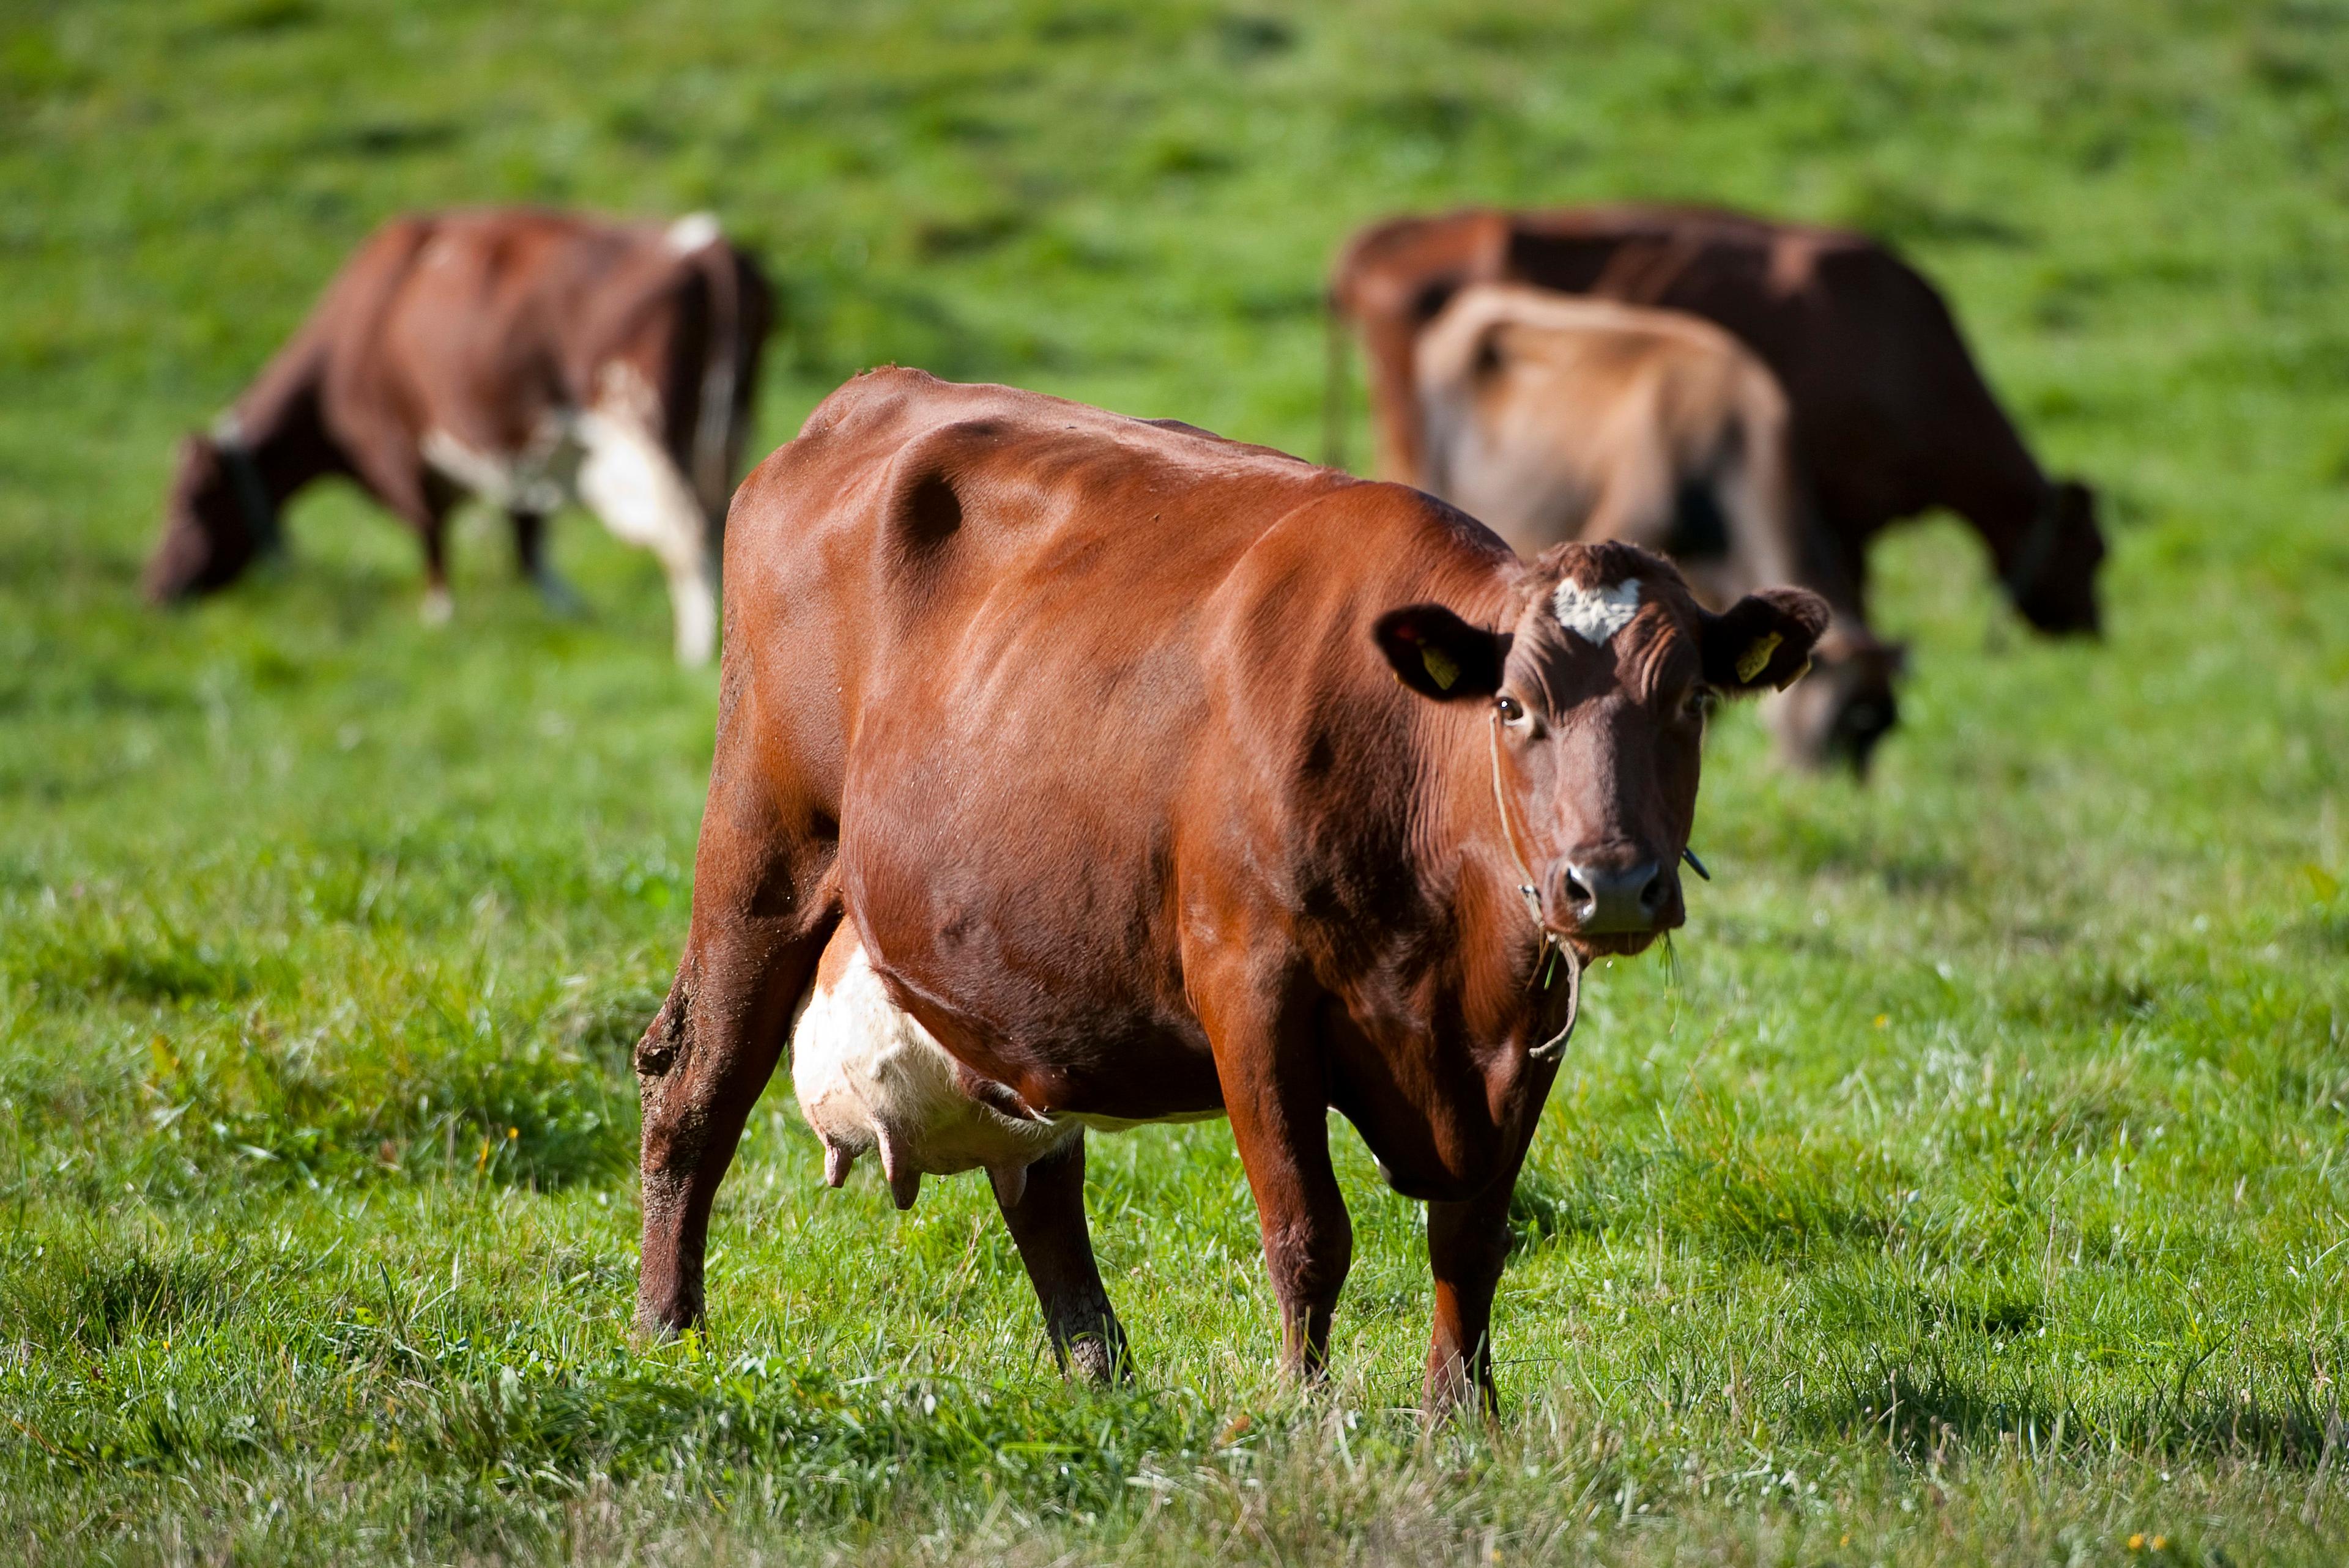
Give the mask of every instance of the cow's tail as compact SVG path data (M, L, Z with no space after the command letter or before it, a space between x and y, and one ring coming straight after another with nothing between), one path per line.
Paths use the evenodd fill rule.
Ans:
M740 433L734 428L744 329L742 292L734 251L725 240L713 215L696 212L678 221L668 231L669 244L686 256L703 279L709 298L709 325L688 460L692 487L713 530L720 526L731 492L732 464Z
M1325 361L1323 462L1328 468L1343 469L1344 461L1348 354L1346 314L1333 287L1324 295Z

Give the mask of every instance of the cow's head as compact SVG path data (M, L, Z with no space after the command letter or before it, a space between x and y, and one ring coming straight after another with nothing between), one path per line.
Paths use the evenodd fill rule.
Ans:
M217 589L233 581L271 543L264 531L254 526L253 511L269 505L266 494L242 494L233 459L212 436L191 433L181 441L166 504L162 533L144 572L144 591L150 603L164 603ZM252 459L244 457L246 490L258 491L258 477L251 473Z
M1794 687L1769 699L1764 713L1784 759L1798 767L1814 770L1843 766L1864 778L1876 746L1898 723L1897 681L1906 665L1906 645L1880 641L1864 632L1832 628L1816 645L1812 670Z
M1482 708L1475 767L1497 773L1495 832L1508 831L1537 892L1543 923L1588 955L1637 953L1685 919L1678 871L1694 817L1705 717L1714 699L1781 688L1803 672L1829 615L1824 601L1805 590L1775 589L1744 598L1718 616L1701 608L1668 561L1632 545L1611 542L1557 546L1521 570L1513 625L1504 631L1475 626L1439 604L1413 604L1383 614L1373 634L1403 684L1431 700Z
M2095 577L2107 550L2097 521L2096 492L2084 482L2066 480L2052 485L2010 559L2002 563L2002 580L2018 612L2037 629L2054 634L2095 634L2101 631Z

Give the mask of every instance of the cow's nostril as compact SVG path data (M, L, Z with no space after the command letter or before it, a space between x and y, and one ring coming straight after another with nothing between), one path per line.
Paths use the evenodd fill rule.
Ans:
M1664 866L1652 861L1623 869L1578 862L1566 866L1563 883L1567 914L1580 932L1588 934L1653 930L1670 902L1673 885Z

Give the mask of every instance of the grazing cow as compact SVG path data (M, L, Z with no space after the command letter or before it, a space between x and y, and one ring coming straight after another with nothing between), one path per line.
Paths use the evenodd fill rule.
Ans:
M1987 388L1940 294L1886 246L1860 235L1706 209L1622 205L1533 213L1480 210L1384 222L1359 232L1341 253L1331 280L1330 431L1334 454L1343 383L1339 320L1356 323L1367 348L1381 476L1415 481L1421 472L1420 418L1413 407L1413 345L1454 293L1469 283L1509 281L1692 313L1727 327L1777 376L1792 404L1801 478L1852 583L1864 589L1866 545L1890 521L1942 505L1965 517L1986 542L2009 598L2031 624L2048 633L2095 632L2099 624L2094 578L2105 551L2088 487L2046 478Z
M1761 586L1790 583L1819 592L1833 612L1809 680L1764 704L1784 755L1806 768L1838 760L1863 773L1875 745L1897 720L1894 681L1901 654L1873 635L1830 542L1820 537L1792 470L1786 398L1767 368L1725 331L1695 316L1509 284L1475 284L1462 290L1421 335L1414 356L1424 487L1486 522L1526 558L1568 539L1628 541L1671 556L1702 600L1716 609Z
M714 220L698 213L662 229L530 210L484 210L406 216L380 228L343 267L301 328L209 433L184 439L145 591L158 603L222 587L278 542L282 505L314 478L350 477L419 533L427 562L426 619L444 622L450 611L443 548L447 514L467 492L508 511L523 569L558 603L572 598L544 558L545 519L568 499L583 501L617 537L654 552L668 580L678 658L705 662L716 640L713 542L722 522L771 313L770 292L753 259L723 240Z
M1326 1138L1330 1107L1355 1124L1398 1191L1426 1201L1436 1308L1428 1373L1433 1403L1491 1388L1487 1317L1507 1245L1507 1200L1556 1067L1583 955L1635 953L1683 920L1681 883L1709 700L1791 681L1827 618L1815 594L1775 589L1715 615L1697 605L1671 563L1629 544L1565 545L1527 564L1475 521L1415 490L1368 482L1176 424L1129 419L1043 396L886 369L851 381L744 482L730 521L719 719L688 940L672 990L636 1049L643 1102L640 1328L657 1336L698 1321L710 1203L797 1016L798 1082L836 1179L863 1149L878 1149L900 1203L926 1172L987 1167L1063 1365L1114 1376L1124 1343L1093 1263L1082 1202L1085 1129L1227 1115L1255 1196L1290 1370L1319 1369L1351 1242Z

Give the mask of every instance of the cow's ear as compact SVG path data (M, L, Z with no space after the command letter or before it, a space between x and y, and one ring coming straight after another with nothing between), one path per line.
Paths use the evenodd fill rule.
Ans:
M1785 687L1808 669L1813 649L1829 622L1829 608L1819 595L1802 589L1775 588L1745 596L1721 615L1702 614L1702 663L1705 683L1731 696Z
M1436 700L1487 698L1499 689L1508 638L1475 626L1438 603L1417 603L1392 610L1380 617L1373 629L1374 638L1398 677L1414 691Z

